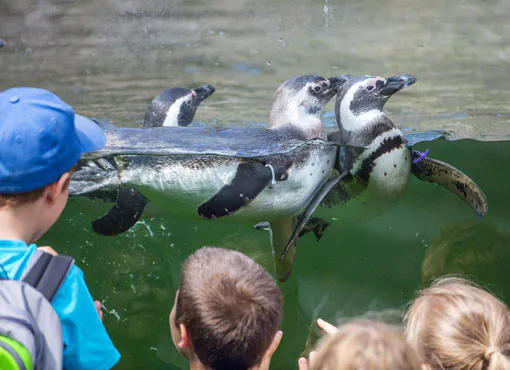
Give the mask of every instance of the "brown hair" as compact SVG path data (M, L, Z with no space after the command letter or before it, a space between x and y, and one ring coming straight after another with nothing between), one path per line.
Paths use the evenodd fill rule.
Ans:
M0 207L8 206L15 207L24 205L35 202L41 198L47 188L53 184L49 184L41 188L30 191L25 193L3 194L0 193ZM76 163L68 172L72 175L73 172L79 167ZM71 176L66 182L63 189L67 189L71 180Z
M400 370L420 370L422 363L417 353L406 341L403 331L399 327L380 322L363 320L356 320L339 327L337 332L324 338L318 345L316 356L312 365L312 370Z
M410 307L406 315L406 335L409 341L420 349L426 363L430 369L452 370L463 369L480 370L505 369L510 370L510 313L507 306L501 301L489 293L475 286L467 280L459 278L448 277L437 280L432 286L421 291L418 297Z
M183 323L189 333L194 351L201 363L209 369L236 370L247 369L259 363L272 341L280 325L283 300L281 293L272 277L257 263L242 253L213 247L203 247L190 256L184 264L176 306L176 325Z

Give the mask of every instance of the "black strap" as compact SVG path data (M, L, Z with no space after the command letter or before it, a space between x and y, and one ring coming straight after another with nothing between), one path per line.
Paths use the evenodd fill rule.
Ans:
M47 300L51 302L60 287L64 281L70 269L74 263L74 259L68 256L64 256L60 255L54 256L45 252L37 251L33 258L37 260L30 266L28 268L22 280L40 291Z

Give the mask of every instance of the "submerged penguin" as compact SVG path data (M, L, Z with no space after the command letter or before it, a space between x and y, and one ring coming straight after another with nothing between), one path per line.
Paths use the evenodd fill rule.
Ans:
M342 212L350 219L360 216L365 217L367 213L378 214L384 213L403 196L410 180L411 173L419 179L437 184L450 191L470 206L477 216L482 217L488 212L488 202L482 190L466 175L451 165L429 158L409 147L403 134L383 111L385 104L393 94L415 83L417 79L411 75L401 75L388 78L365 76L350 77L341 87L336 98L335 112L339 131L329 134L329 139L341 145L340 156L338 163L338 174L330 179L321 189L303 214L288 244L286 251L292 249L297 238L308 231L324 230L329 223L323 220L325 215L329 220L337 219ZM316 209L319 216L311 219L312 214ZM316 234L318 240L321 236Z
M267 129L230 128L222 129L183 127L161 127L167 118L163 116L149 128L139 129L118 128L105 130L108 141L104 150L90 154L82 160L82 169L72 177L71 195L84 195L99 190L116 189L128 187L131 194L143 194L144 198L153 201L161 208L180 217L199 217L203 219L220 219L254 221L268 220L271 226L277 276L283 282L289 275L295 252L288 253L285 259L279 259L294 229L296 218L305 208L331 174L337 155L338 145L327 142L321 119L321 112L345 81L342 77L299 76L285 82L276 91ZM130 228L143 214L142 204L118 197L116 205L102 219L100 233L111 235L126 229L125 224L118 227L116 220L130 220Z
M166 126L188 126L192 123L197 109L201 103L215 92L215 88L211 85L205 85L194 89L178 88L165 89L153 99L146 112L143 127L146 128ZM90 223L94 232L103 235L118 235L128 230L141 218L149 200L134 188L120 186L116 188L103 188L86 193L88 197L94 199L100 199L104 201L116 203L106 214ZM90 179L89 172L106 171L115 171L115 164L105 159L100 159L95 162L83 162L79 164L79 170L74 176L75 180L71 184L70 194L83 194L81 187L90 188L90 183L79 180L83 177ZM117 129L117 127L101 120L93 119L104 130L109 131Z

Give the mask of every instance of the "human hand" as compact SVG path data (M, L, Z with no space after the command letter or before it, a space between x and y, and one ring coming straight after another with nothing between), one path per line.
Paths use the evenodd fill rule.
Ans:
M315 360L316 352L317 351L311 351L309 355L309 360L307 363L307 359L304 357L299 358L298 361L298 370L310 370Z
M258 366L251 369L252 370L269 370L270 362L273 355L276 351L281 341L283 334L283 333L280 329L275 335L270 345L264 354L261 361Z
M316 351L311 351L309 355L309 359L308 360L304 357L299 358L298 361L298 369L301 370L309 370L312 366L314 362L316 354ZM317 324L320 328L325 334L329 335L333 334L338 331L337 327L331 324L326 321L321 319L317 319Z
M94 303L96 309L98 313L100 320L103 321L103 314L102 309L101 311L102 306L101 302L97 300L95 300Z
M322 319L317 319L317 325L328 335L336 333L338 330L338 328Z
M53 255L55 256L59 254L51 247L49 246L40 246L42 247L38 247L37 249L49 254Z

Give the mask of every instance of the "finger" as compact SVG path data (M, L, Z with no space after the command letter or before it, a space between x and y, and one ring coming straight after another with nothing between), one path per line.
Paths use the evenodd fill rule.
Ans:
M317 352L315 351L311 351L309 355L309 360L310 368L315 363Z
M95 302L94 300L94 304L96 308L96 312L97 311L101 321L103 320L103 314L102 309L101 311L102 306L101 302L100 302L96 300Z
M272 356L276 351L281 341L283 334L283 333L280 329L275 335L272 341L270 346L266 352L266 356L270 358L272 357Z
M317 322L318 326L327 334L332 334L339 330L337 328L337 327L321 319L318 319Z
M40 246L42 247L38 247L37 249L49 254L53 255L55 256L59 254L51 247L49 246Z
M306 358L302 357L298 359L298 370L308 370L308 367Z

